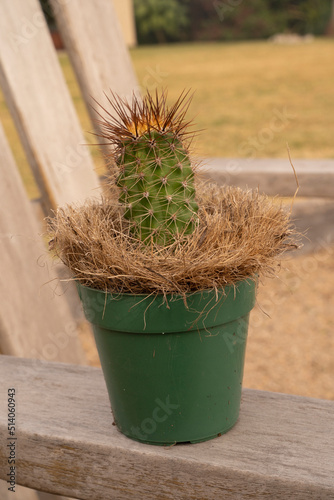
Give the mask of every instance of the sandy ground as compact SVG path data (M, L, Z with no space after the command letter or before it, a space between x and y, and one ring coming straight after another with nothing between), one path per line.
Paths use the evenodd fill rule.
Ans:
M260 284L256 307L251 314L244 378L244 387L334 400L334 310L333 306L334 288L334 246L329 246L315 253L286 259L277 278L267 279ZM96 366L100 365L91 332L84 328L81 335L82 341L90 364Z
M315 253L286 261L278 279L267 280L259 289L257 304L251 315L244 379L244 386L254 388L328 399L334 399L334 310L333 306L334 288L334 246Z

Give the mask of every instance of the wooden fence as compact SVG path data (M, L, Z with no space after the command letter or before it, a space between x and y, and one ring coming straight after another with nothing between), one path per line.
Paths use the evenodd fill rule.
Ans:
M162 449L137 444L120 435L111 424L110 408L100 370L79 366L85 362L78 336L78 322L82 320L81 310L74 290L65 291L56 284L64 268L54 265L45 248L41 221L27 196L7 140L0 123L0 173L1 177L0 262L0 375L4 391L13 386L18 388L19 432L17 485L82 499L175 498L331 498L333 491L328 433L332 430L328 412L333 411L333 403L245 390L241 420L237 427L221 439L202 444ZM101 187L64 79L38 0L3 0L0 4L0 84L40 192L38 203L47 216L55 206L100 196ZM110 0L97 0L93 2L50 0L83 96L93 120L97 117L91 105L92 97L103 101L103 95L95 89L113 90L127 98L140 91ZM314 247L334 242L334 160L301 160L294 162L300 185L300 194L306 201L295 204L294 212L299 229L308 229ZM295 188L294 174L287 160L208 159L206 177L222 184L256 187L270 195L292 196ZM15 499L20 500L51 500L52 496L18 487ZM6 481L8 470L6 439L2 438L0 448L0 478ZM2 391L0 434L6 436L6 416L5 395ZM5 482L0 482L0 499L12 498Z

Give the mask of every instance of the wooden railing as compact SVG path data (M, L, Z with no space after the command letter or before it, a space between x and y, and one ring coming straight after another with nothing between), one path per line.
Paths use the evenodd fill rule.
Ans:
M305 236L302 242L304 246L298 253L316 251L332 245L334 241L334 159L294 159L292 167L287 156L287 159L253 158L210 158L203 161L203 168L206 178L220 185L232 185L244 188L256 189L271 196L293 197L298 186L298 194L292 209L292 218L298 231Z
M204 161L204 168L207 177L220 184L235 185L244 188L246 187L254 189L259 188L260 192L264 192L268 195L273 196L281 196L290 197L294 195L297 185L295 178L295 173L298 180L299 187L298 192L298 197L325 198L334 198L334 159L294 159L293 162L294 171L289 161L288 156L284 159L258 158L211 158Z
M12 439L8 432L7 390L11 388L15 390L16 406L15 475L16 483L31 488L84 500L172 499L221 500L271 499L317 500L334 498L334 422L333 418L334 402L322 400L244 389L240 417L235 427L226 434L205 443L177 445L172 447L158 447L137 443L122 435L113 424L113 419L101 369L1 356L0 377L2 381L2 393L0 427L1 439L0 457L1 461L0 478L7 481L9 470L8 458Z

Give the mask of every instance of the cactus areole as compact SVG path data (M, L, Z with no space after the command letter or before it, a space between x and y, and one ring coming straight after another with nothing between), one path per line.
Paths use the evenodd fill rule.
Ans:
M131 223L132 230L135 236L148 243L152 242L162 245L168 245L181 235L193 233L198 220L197 214L198 208L195 198L194 170L189 155L189 144L193 134L187 130L190 122L186 122L184 118L190 103L187 93L183 93L172 107L168 107L166 101L166 92L159 96L157 92L154 97L148 93L141 101L133 96L131 105L114 94L109 100L114 112L100 122L102 129L101 135L113 146L113 157L117 166L116 183L119 189L119 201L125 207L124 215Z

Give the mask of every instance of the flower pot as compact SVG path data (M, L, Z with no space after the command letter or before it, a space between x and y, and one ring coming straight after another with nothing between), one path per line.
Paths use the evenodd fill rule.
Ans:
M236 423L239 412L249 314L255 303L256 281L249 279L240 282L235 286L228 286L217 293L213 290L193 293L187 296L187 306L181 296L167 297L167 303L163 296L135 295L128 294L114 295L79 285L78 289L86 317L92 323L96 342L116 424L121 432L132 439L146 443L160 445L168 445L180 442L198 442L208 440L226 432Z

